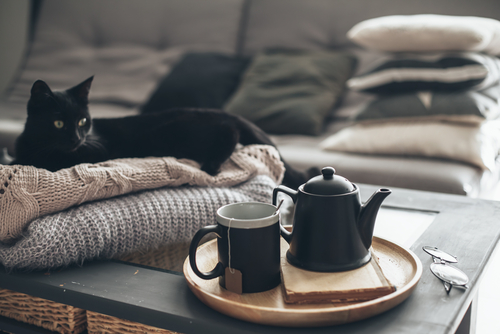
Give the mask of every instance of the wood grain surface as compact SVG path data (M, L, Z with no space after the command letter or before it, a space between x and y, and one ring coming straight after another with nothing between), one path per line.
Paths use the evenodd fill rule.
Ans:
M318 272L302 269L294 266L287 261L286 256L282 256L281 261L281 275L284 298L286 303L299 303L303 304L312 303L327 303L356 302L367 301L393 293L397 289L392 284L385 276L379 264L377 255L371 250L372 255L371 259L367 264L352 270L336 272ZM285 255L289 245L282 239L281 246L281 253Z

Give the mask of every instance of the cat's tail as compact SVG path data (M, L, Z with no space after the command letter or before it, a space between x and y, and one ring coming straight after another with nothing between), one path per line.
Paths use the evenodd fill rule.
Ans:
M239 141L242 145L261 144L270 145L277 148L267 133L253 123L239 116L234 115L238 120L237 122L240 135ZM297 189L301 185L309 180L310 178L321 174L320 170L316 167L312 167L303 172L296 169L289 165L280 155L281 159L284 164L285 169L285 173L282 184L287 186L293 189Z

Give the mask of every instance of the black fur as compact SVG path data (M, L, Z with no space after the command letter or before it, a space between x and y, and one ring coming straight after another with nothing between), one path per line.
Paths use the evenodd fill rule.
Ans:
M28 115L24 130L16 142L16 156L12 164L32 165L54 171L81 163L94 163L110 159L134 157L161 156L170 156L195 160L201 165L201 169L212 175L218 172L222 163L228 159L237 145L262 144L274 145L266 133L252 123L238 116L232 115L219 110L193 109L174 109L157 113L152 113L120 118L101 118L91 119L88 109L88 96L93 76L78 85L65 91L52 91L45 82L38 80L33 85L27 109ZM285 162L286 171L283 183L295 188L306 181L310 175L296 171Z

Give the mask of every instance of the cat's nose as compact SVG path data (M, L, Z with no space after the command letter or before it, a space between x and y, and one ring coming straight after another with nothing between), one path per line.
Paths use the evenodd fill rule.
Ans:
M80 144L81 142L81 137L79 136L74 136L70 138L69 141L70 146L76 146Z
M81 136L77 133L69 139L72 144L76 144L80 142L81 140Z

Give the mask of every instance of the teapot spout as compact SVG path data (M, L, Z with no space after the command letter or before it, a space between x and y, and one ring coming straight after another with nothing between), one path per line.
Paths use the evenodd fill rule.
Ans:
M366 203L362 206L360 214L358 221L358 227L361 238L363 243L367 250L371 246L376 217L380 207L383 201L387 196L391 194L391 190L387 189L381 188L374 193Z

